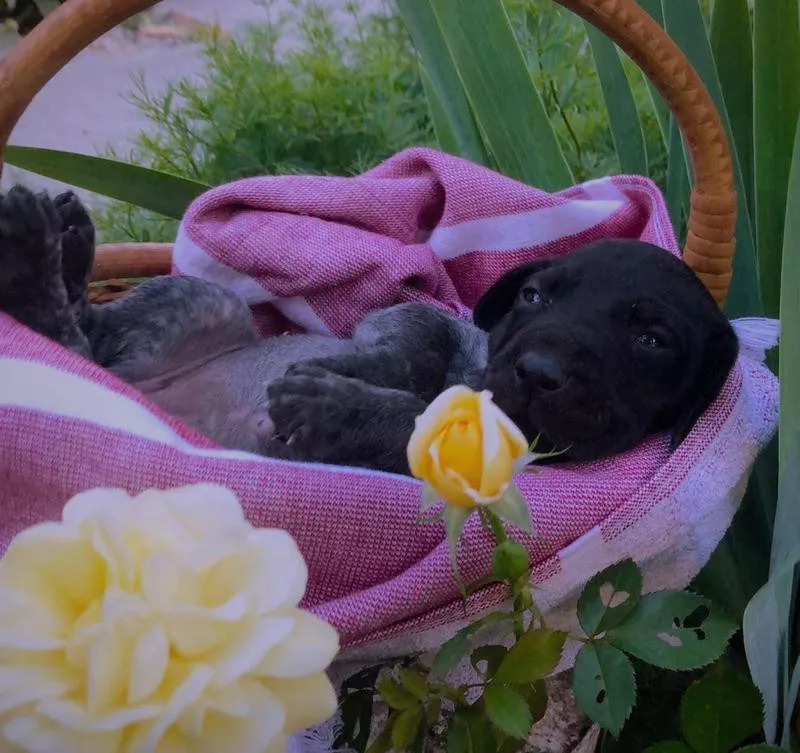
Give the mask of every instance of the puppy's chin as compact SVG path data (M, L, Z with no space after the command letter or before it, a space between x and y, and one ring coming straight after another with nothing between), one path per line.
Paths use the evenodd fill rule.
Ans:
M556 453L548 462L587 461L601 459L624 449L617 446L611 437L611 417L605 409L591 410L592 402L583 396L571 396L567 393L547 395L537 395L521 390L515 382L511 382L502 374L490 372L487 376L485 386L493 395L494 402L518 427L530 443L536 440L535 453Z

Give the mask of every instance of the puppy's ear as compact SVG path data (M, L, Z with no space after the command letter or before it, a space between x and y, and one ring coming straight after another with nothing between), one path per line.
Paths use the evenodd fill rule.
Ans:
M671 430L671 447L673 451L681 444L698 420L719 394L737 358L739 346L737 336L726 319L715 330L704 353L700 366L694 393L688 396L684 409L678 416Z
M522 265L513 269L500 278L478 301L473 312L473 322L481 329L488 331L510 311L522 285L528 277L550 266L552 262L548 260L541 260Z

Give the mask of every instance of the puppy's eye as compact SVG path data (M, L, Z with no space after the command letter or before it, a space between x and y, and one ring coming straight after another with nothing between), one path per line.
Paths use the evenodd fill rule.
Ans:
M522 299L528 303L535 305L541 305L544 299L539 291L532 287L526 287L522 289L521 294Z
M642 333L634 337L634 343L641 347L649 349L657 349L665 347L666 343L659 335L652 333Z

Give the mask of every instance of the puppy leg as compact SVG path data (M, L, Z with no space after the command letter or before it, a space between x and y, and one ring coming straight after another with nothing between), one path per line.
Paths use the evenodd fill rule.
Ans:
M434 399L446 385L460 382L477 385L481 378L483 358L480 353L482 338L476 335L474 328L444 312L427 305L413 303L400 305L368 315L355 331L353 339L357 346L357 352L331 357L301 362L290 369L287 376L309 376L320 368L339 375L362 380L377 387L408 392L428 402Z
M304 373L277 380L268 386L269 410L278 436L287 442L272 441L262 449L263 454L321 463L356 466L403 474L409 474L406 446L413 431L416 417L425 410L425 401L408 392L374 386L361 380L332 373L324 367L305 368Z
M53 202L45 195L37 195L25 188L16 186L5 196L0 195L0 309L35 331L87 357L91 357L89 343L79 327L69 300L62 273L62 224Z
M123 379L147 391L165 386L174 377L206 362L217 356L256 343L259 338L246 303L235 294L213 283L193 277L165 276L151 279L135 288L125 297L104 305L92 307L86 329L96 361Z

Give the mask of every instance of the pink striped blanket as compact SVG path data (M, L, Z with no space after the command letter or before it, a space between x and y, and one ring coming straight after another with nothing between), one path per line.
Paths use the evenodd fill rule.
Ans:
M295 536L311 571L306 605L335 625L350 651L396 652L404 645L433 645L465 615L452 576L442 527L416 524L421 487L412 479L352 469L286 463L223 449L163 413L138 393L99 368L0 315L0 549L25 526L58 517L66 500L79 491L98 486L124 487L131 492L203 481L222 483L235 491L254 524L285 528ZM185 214L175 246L175 271L217 281L245 296L264 335L299 329L345 335L368 311L402 301L428 301L466 317L482 292L507 269L529 259L563 253L601 237L638 237L679 253L661 195L652 183L640 177L616 177L589 182L551 195L465 161L431 150L410 148L361 176L349 178L302 176L252 178L216 188L197 199ZM592 464L550 467L519 479L541 538L529 541L541 607L554 612L570 602L578 588L597 570L628 555L644 565L649 586L683 586L697 572L721 538L741 498L751 462L776 429L777 383L758 359L743 354L720 397L673 455L659 435L625 455ZM491 546L477 522L469 524L460 551L461 572L470 581L486 573ZM502 592L489 588L472 596L468 612L478 613L502 600Z

